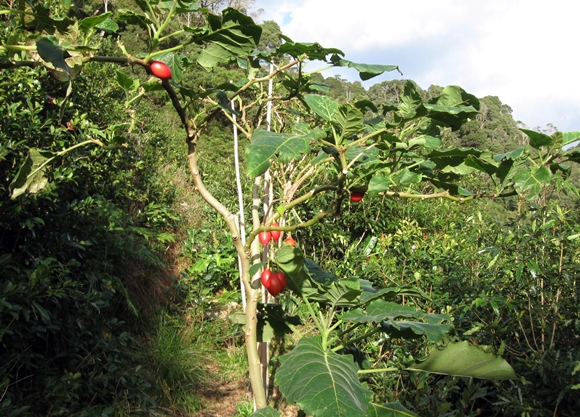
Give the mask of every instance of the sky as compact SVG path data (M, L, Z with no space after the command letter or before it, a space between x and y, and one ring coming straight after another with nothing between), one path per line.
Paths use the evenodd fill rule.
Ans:
M345 53L345 59L358 63L398 65L403 73L391 72L362 83L367 88L375 83L393 79L412 79L425 90L431 85L458 85L478 97L495 96L512 108L514 120L523 122L528 127L546 129L550 122L560 131L580 131L580 32L578 24L580 13L580 2L576 0L362 0L355 1L335 0L256 0L255 9L264 9L258 21L273 20L280 25L282 32L296 42L317 42L326 47L338 48ZM352 82L360 79L356 70L350 69L332 70L323 76L338 74Z

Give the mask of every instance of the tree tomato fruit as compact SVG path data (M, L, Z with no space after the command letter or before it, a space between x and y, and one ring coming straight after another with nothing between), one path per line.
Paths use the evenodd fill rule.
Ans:
M359 202L363 199L364 195L364 192L358 191L352 191L350 197L351 201L354 202Z
M275 297L283 290L282 283L279 278L278 273L272 273L268 281L268 285L266 286L265 286L270 294Z
M162 62L158 61L152 61L150 64L150 68L153 75L161 79L171 79L172 75L171 70L168 65Z
M272 275L272 272L268 269L266 269L262 272L261 277L261 282L264 286L264 287L268 288L268 284L270 279Z
M289 237L285 239L285 243L291 246L296 246L296 241L291 237Z
M274 230L270 232L272 240L276 242L279 240L281 235L281 231L278 231ZM278 223L274 222L272 222L271 226L273 227L277 227L279 226Z
M258 238L260 242L263 246L265 246L270 242L271 238L271 233L269 232L260 232L258 236Z
M278 272L277 275L278 280L280 281L281 287L281 291L285 291L284 290L286 287L287 281L286 277L283 272Z

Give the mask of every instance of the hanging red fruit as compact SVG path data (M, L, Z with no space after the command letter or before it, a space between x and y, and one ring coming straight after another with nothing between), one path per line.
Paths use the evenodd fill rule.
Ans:
M272 240L276 242L280 239L281 233L281 231L275 230L270 231L270 232ZM274 222L272 222L271 226L273 227L277 227L279 226L278 223Z

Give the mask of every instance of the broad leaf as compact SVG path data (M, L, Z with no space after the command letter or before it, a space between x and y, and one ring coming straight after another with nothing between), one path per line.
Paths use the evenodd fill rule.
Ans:
M365 81L381 74L388 71L392 71L396 70L402 75L403 75L398 66L392 65L381 65L361 64L339 58L336 54L331 57L331 62L336 66L341 66L356 69L359 73L361 80Z
M85 34L89 34L92 29L100 25L111 18L112 12L108 12L97 16L93 16L83 19L82 20L79 25L79 30Z
M417 417L417 415L404 407L399 401L380 405L373 403L369 404L369 408L367 411L367 417Z
M490 177L495 174L498 170L498 164L492 157L491 153L483 153L478 157L473 155L469 155L464 162L466 166L471 167L482 172L487 173Z
M412 119L416 117L421 116L425 114L424 108L421 106L423 103L421 96L417 90L416 85L408 79L404 88L403 93L400 97L401 102L398 106L398 111L400 115L403 119Z
M276 373L275 379L283 394L290 403L297 403L306 414L318 417L366 417L369 403L372 397L371 392L360 383L357 374L358 368L349 355L339 355L322 346L322 340L320 336L309 338L302 338L294 349L290 353L280 357L281 366Z
M297 43L285 35L279 35L285 42L277 48L272 54L272 56L280 56L289 55L295 58L306 56L311 60L326 60L327 55L334 54L345 56L341 50L334 48L324 48L318 43ZM264 59L271 59L271 56L265 56Z
M12 192L11 198L13 199L27 191L34 194L42 190L48 183L48 181L44 174L46 169L46 164L55 156L47 151L40 150L36 148L30 148L29 153L27 157L10 185Z
M338 125L342 133L343 138L351 134L357 133L365 128L364 122L364 118L362 112L355 107L349 104L345 104L340 106L335 114L334 118L334 122Z
M506 153L500 154L494 156L494 160L499 161L505 160L507 159L514 160L519 158L524 154L526 150L526 146L523 146L516 149Z
M324 119L328 121L333 121L335 113L336 113L339 107L338 103L329 98L328 97L314 94L304 95L304 99L309 108L318 115Z
M340 316L342 320L356 323L365 322L379 322L385 320L392 320L403 317L409 318L413 317L414 318L422 316L424 313L408 306L404 306L400 304L379 299L371 302L365 310L359 308L345 313Z
M147 17L143 15L138 14L131 10L125 9L119 9L116 13L116 19L130 24L139 26L143 29L147 30L149 25L154 23Z
M571 132L564 132L562 133L563 137L563 145L567 145L580 140L580 131L575 131Z
M139 87L139 80L131 77L120 71L116 71L116 80L120 87L125 90L128 91L136 91Z
M441 151L435 150L428 154L428 158L436 164L437 168L442 169L449 167L456 167L465 162L468 157L473 156L478 157L484 152L474 148L453 148L455 149L445 150Z
M155 60L163 62L169 66L171 70L172 77L172 81L179 83L181 82L183 74L183 68L182 61L187 58L184 56L179 54L175 54L172 52L167 53L155 56Z
M46 62L52 64L56 68L61 68L65 73L70 73L70 68L65 59L68 55L58 44L58 39L51 37L43 37L36 42L37 51L41 58Z
M441 350L437 349L433 349L426 360L410 367L408 369L440 374L487 379L503 380L510 379L518 379L513 369L505 360L490 353L486 352L479 347L471 345L466 341L449 344L445 349Z
M305 281L309 280L308 272L305 266L305 259L302 251L295 247L288 245L283 245L276 253L276 258L279 266L287 277L287 285L289 289L300 294L302 293L302 289L305 284Z
M254 413L249 416L251 417L280 417L280 413L272 407L268 406L269 407L259 409L254 412Z
M251 144L247 146L246 150L248 162L248 175L255 177L261 175L269 168L271 159L276 157L280 162L288 162L300 158L302 154L310 151L310 142L320 135L318 131L312 131L308 133L290 133L292 134L271 132L261 129L257 129L253 134Z
M438 124L451 127L453 130L457 130L467 119L476 115L479 110L480 106L479 100L474 96L466 92L461 88L457 86L447 86L442 91L441 95L432 99L428 103L424 105L428 112L427 116Z
M431 299L423 291L416 287L406 285L398 287L394 287L382 288L378 290L373 289L369 282L365 280L361 280L361 288L363 291L361 299L365 303L378 299L389 300L394 300L401 295L406 295L414 297L420 297L424 299Z
M554 143L553 139L549 136L545 134L538 132L530 130L524 129L519 129L523 132L529 137L529 142L532 147L536 149L545 146L550 146Z
M422 336L426 337L428 341L433 342L440 341L452 328L451 324L445 323L427 323L403 320L398 320L394 321L385 321L381 322L381 327L383 331L393 338L412 339L416 339Z
M378 299L371 302L365 310L360 308L346 312L340 316L342 320L355 323L375 322L380 324L384 331L394 337L413 338L423 335L425 335L429 341L438 341L451 329L451 325L446 323L440 323L443 321L451 321L449 315L445 314L426 314L409 306L405 306L395 303ZM425 322L398 320L400 318L410 318L423 319Z
M542 166L536 169L531 169L523 167L519 169L513 178L517 192L525 196L529 200L536 198L544 187L547 185L552 177L552 174L548 168Z
M223 11L223 17L221 18L215 15L209 14L207 18L208 22L208 31L201 36L195 41L211 43L206 48L202 50L198 58L198 63L208 70L220 63L228 62L230 58L243 56L248 54L255 48L259 41L262 30L260 26L255 24L251 18L232 8L228 8ZM198 29L189 30L187 27L184 29L198 34Z

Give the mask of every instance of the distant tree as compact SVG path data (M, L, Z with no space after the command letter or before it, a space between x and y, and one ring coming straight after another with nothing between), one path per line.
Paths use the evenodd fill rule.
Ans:
M263 51L269 51L273 50L281 45L282 41L280 35L282 34L279 24L272 20L268 20L261 23L262 31L262 35L259 42L258 46L258 50Z
M399 98L402 94L408 80L391 80L390 81L386 81L374 85L369 88L368 93L369 99L378 104L395 103L399 103ZM416 90L424 97L425 93L420 87L414 83Z

